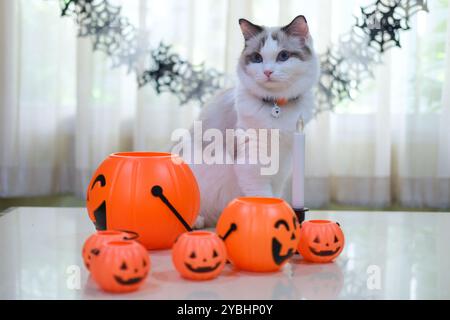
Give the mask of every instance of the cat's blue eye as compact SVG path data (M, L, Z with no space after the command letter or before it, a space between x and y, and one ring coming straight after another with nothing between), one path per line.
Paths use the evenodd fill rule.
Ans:
M289 59L290 57L290 53L288 52L289 51L284 50L280 51L277 57L277 61L285 61Z
M250 62L255 63L262 63L263 61L263 60L262 56L258 53L255 52L250 55Z

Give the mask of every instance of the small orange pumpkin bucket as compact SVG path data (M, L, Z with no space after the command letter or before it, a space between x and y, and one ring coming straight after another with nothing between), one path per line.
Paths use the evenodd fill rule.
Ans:
M98 231L87 238L83 245L82 254L83 260L86 267L89 271L91 265L95 260L94 258L98 251L101 246L106 243L111 241L128 240L133 240L138 238L138 235L135 233L130 231L110 230L105 231Z
M150 259L148 253L144 247L135 241L112 241L106 243L101 246L95 258L95 262L91 267L91 274L94 281L105 291L115 293L123 293L135 291L143 284L150 270Z
M208 280L217 277L223 269L227 260L226 248L222 240L215 233L204 231L195 231L182 234L177 240L172 249L172 260L175 267L180 274L185 278L193 280Z
M190 231L199 211L200 199L199 189L194 176L188 165L178 156L167 153L143 152L126 152L112 154L102 162L94 174L87 190L87 207L90 219L94 222L97 230L115 229L122 230L132 230L139 234L139 241L148 249L166 249L171 248L176 238L186 230Z
M331 262L340 255L344 247L345 241L344 234L339 224L339 223L327 220L310 220L302 222L300 229L300 239L298 249L299 252L307 261L319 263L324 263Z
M224 239L229 259L237 268L248 271L263 272L270 272L279 270L295 253L298 243L300 229L294 211L283 199L274 198L242 197L234 200L225 208L217 224L217 232Z

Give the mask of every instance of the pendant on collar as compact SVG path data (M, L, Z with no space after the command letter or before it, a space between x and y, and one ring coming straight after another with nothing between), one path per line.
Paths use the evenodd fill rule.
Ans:
M271 113L272 117L277 118L279 118L281 114L281 107L285 106L288 102L288 100L284 98L280 98L275 100L274 100L272 109Z

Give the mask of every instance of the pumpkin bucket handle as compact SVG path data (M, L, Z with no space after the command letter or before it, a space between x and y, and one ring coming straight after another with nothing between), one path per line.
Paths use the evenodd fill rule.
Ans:
M164 195L162 187L158 185L156 185L152 187L151 192L154 197L158 197L170 210L185 228L188 232L194 231L193 230L190 226L184 219L181 215Z
M226 240L231 234L237 230L237 225L234 223L232 223L229 228L225 235L222 237L221 237L223 241L227 241Z
M119 229L118 231L124 232L130 235L130 237L127 237L125 235L123 240L135 240L139 238L139 234L137 232L126 230Z

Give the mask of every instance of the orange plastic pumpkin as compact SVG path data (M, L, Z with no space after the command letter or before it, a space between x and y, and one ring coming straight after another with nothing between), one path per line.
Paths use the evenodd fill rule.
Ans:
M107 242L113 241L126 240L130 240L130 235L125 232L113 230L109 230L107 231L98 231L87 238L83 246L82 253L83 260L85 265L88 270L90 270L90 266L93 261L93 258L98 251L101 246Z
M170 248L177 237L192 226L198 214L200 202L200 198L198 186L192 171L178 156L164 153L128 152L112 154L101 164L94 174L87 191L87 208L91 219L98 230L114 229L131 230L139 234L139 241L148 249L165 249Z
M128 235L124 232L112 230L106 231L98 231L87 238L84 243L82 252L83 260L85 266L89 270L94 256L101 246L107 242L117 240L125 240Z
M137 290L144 282L150 270L150 258L145 248L135 241L114 241L105 243L101 246L95 258L95 262L91 267L91 272L93 280L105 291L115 293L123 293Z
M217 277L223 269L227 260L226 248L222 240L215 233L203 231L195 231L182 234L177 240L172 249L172 260L175 267L181 275L185 278L193 280L208 280Z
M344 236L339 224L335 222L327 220L310 220L302 222L301 226L300 239L298 249L299 253L308 261L320 263L325 263L333 261L335 258L339 256L343 249L345 241Z
M259 272L269 272L279 270L291 257L295 252L298 244L299 234L299 226L297 219L293 210L284 200L275 198L262 198L242 197L234 200L225 208L217 224L217 231L224 239L227 250L228 257L233 264L238 268L243 270Z

